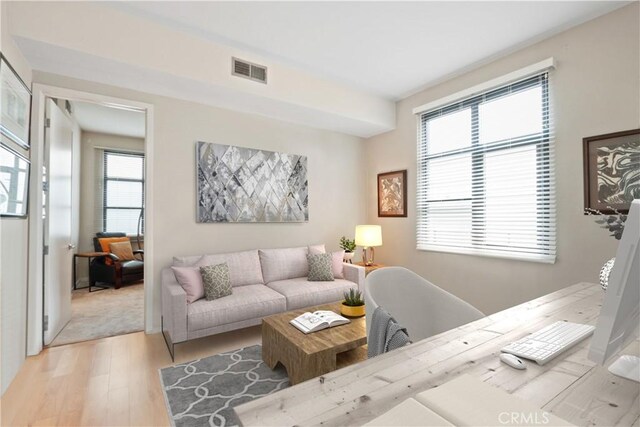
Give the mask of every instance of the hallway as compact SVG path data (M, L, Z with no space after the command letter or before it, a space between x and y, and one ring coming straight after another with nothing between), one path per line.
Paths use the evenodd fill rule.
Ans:
M87 289L79 289L72 292L72 315L71 319L49 346L57 346L84 341L92 340L130 333L144 330L144 284L140 282L132 285L128 285L118 289L110 288L93 292L89 293Z

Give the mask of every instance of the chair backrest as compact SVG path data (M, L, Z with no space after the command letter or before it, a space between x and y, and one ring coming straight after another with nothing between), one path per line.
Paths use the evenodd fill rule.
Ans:
M365 295L367 334L369 336L371 317L375 309L379 306L383 308L401 325L407 329L410 339L414 342L457 327L484 317L483 313L468 303L438 287L408 269L400 267L388 267L373 271L365 279Z
M93 238L94 250L98 252L102 252L102 248L98 239L102 238L117 237L126 237L126 233L122 232L100 232L96 233L96 237Z

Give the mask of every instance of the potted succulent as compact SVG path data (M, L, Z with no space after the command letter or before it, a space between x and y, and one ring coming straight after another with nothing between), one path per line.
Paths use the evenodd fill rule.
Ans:
M355 254L356 245L354 240L347 239L345 236L342 236L340 240L340 245L339 243L340 248L344 250L345 252L343 259L344 262L352 263L351 259L352 260Z
M341 312L344 316L351 317L361 317L365 315L365 303L362 296L362 293L358 290L351 288L350 290L344 292L344 299L341 306Z

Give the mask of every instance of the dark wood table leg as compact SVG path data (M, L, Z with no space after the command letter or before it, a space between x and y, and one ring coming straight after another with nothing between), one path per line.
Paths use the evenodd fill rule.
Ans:
M97 285L93 285L93 287L97 287L99 289L97 290L92 290L92 283L94 283L91 279L90 274L91 276L91 262L94 257L88 257L88 263L89 279L89 283L88 290L91 294L91 292L95 292L107 289L109 288Z

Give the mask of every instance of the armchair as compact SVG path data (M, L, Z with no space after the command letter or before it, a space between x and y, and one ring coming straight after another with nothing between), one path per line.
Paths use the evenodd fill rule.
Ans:
M91 286L95 286L96 282L100 282L114 285L116 289L120 288L122 284L138 281L144 279L144 273L143 250L133 250L134 256L140 257L133 260L121 260L113 253L103 256L94 258L91 262L89 270L89 278ZM96 252L103 252L99 239L101 238L120 237L126 237L126 233L114 232L100 232L93 238L94 248ZM108 258L112 262L107 262Z

